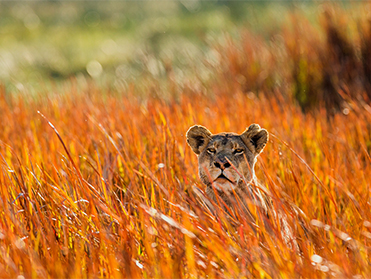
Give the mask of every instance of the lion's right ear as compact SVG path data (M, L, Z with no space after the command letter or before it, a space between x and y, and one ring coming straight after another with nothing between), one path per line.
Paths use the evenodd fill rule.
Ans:
M186 136L188 145L192 148L193 152L197 154L198 155L205 149L209 142L211 138L212 133L207 129L204 127L199 125L195 125L190 128L187 132Z

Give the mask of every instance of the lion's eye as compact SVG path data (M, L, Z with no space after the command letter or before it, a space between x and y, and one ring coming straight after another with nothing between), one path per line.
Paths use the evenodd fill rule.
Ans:
M235 154L240 154L244 153L244 149L236 149L232 152Z
M215 154L216 153L216 149L212 148L208 148L207 151L207 152L211 154Z

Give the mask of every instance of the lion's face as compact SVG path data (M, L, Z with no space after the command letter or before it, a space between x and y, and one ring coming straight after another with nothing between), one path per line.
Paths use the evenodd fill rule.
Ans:
M213 186L220 190L229 190L244 182L249 182L254 176L254 165L258 156L265 146L268 140L268 132L256 124L252 124L245 132L240 135L233 133L222 133L214 135L204 127L196 125L190 128L187 133L187 141L194 152L198 155L199 169L199 174L202 181L206 186Z

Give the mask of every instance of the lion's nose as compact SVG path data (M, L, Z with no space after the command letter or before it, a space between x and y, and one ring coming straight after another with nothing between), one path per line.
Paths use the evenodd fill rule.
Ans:
M223 170L231 166L232 165L228 162L216 161L214 163L215 167L219 168Z

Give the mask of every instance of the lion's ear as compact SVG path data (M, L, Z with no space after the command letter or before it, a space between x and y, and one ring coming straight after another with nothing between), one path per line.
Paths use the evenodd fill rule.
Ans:
M248 129L247 129L240 135L242 139L247 146L254 154L256 156L260 154L268 141L268 133L265 129L261 129L259 125L257 124L254 124L250 125Z
M188 145L192 148L193 152L197 154L198 155L205 149L209 142L211 138L212 133L207 129L204 127L199 125L195 125L190 128L187 132L186 136Z

